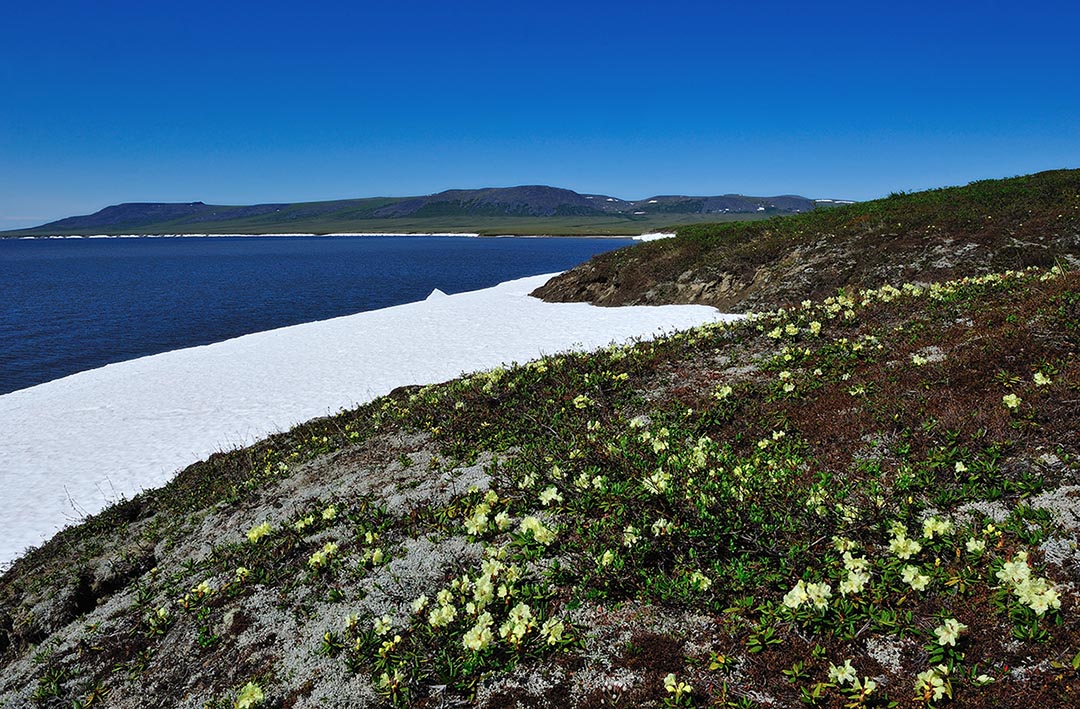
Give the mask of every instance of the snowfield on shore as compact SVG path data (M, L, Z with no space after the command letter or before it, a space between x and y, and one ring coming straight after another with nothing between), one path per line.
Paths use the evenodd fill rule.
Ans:
M242 446L303 421L363 403L403 385L436 383L469 372L573 349L589 349L737 316L725 316L708 306L680 306L601 308L582 303L548 304L526 295L550 278L550 274L510 281L488 289L448 296L437 291L424 301L253 334L214 344L174 351L114 364L0 396L0 539L0 568L65 526L102 509L110 503L167 482L178 470L217 451Z

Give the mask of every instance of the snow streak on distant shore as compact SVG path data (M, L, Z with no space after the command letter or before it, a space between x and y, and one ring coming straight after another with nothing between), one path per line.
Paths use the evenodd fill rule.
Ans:
M707 306L597 308L586 304L550 304L526 296L551 276L534 276L478 291L448 296L435 292L425 301L253 334L206 346L179 350L111 365L0 396L0 547L0 567L84 514L96 513L110 502L168 482L177 470L216 451L247 444L300 422L368 401L401 385L435 383L467 372L573 349L588 349L726 318Z

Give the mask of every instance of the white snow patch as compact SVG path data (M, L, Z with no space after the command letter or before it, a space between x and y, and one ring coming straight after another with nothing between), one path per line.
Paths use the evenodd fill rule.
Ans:
M723 316L709 306L679 306L600 308L583 303L549 304L526 295L549 279L551 274L510 281L485 290L446 296L343 317L252 334L214 344L164 353L99 368L0 396L0 568L81 515L98 512L109 503L167 482L178 469L213 453L249 443L303 421L366 402L401 385L434 383L510 361L525 361L572 348L588 349L735 316Z
M676 235L675 233L661 232L654 232L633 236L632 238L637 241L647 242L670 238L674 238Z

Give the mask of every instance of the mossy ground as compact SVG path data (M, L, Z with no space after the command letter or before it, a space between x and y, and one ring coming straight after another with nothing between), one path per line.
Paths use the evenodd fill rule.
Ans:
M413 388L191 466L166 487L115 506L19 560L0 582L0 706L234 706L250 681L265 697L251 706L800 706L1075 706L1080 692L1079 550L1080 516L1080 275L1056 269L844 294L782 311L593 354L566 354L420 389ZM953 620L964 626L952 645L940 642Z

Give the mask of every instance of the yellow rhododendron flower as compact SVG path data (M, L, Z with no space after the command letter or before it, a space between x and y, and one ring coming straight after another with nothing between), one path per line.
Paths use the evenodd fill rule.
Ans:
M265 696L263 691L258 685L253 682L248 682L241 690L234 704L235 709L252 709L262 704L265 700Z
M260 539L268 534L273 530L269 522L263 522L262 524L252 527L247 533L248 540L252 543L257 543Z

